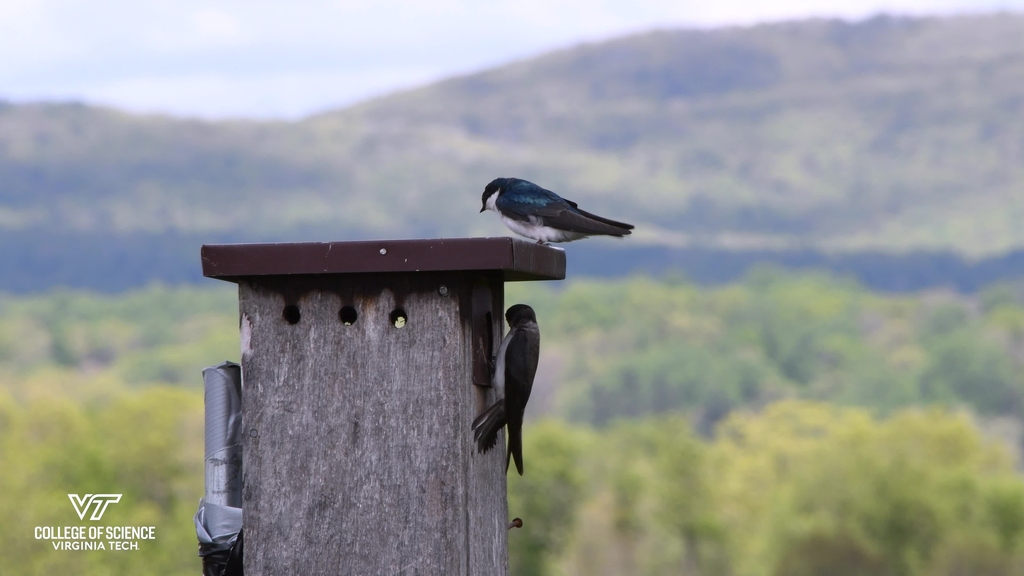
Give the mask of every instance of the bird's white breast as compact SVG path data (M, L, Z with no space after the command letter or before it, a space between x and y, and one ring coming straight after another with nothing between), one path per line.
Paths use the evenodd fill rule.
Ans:
M529 221L523 221L515 220L503 215L501 217L505 226L515 233L524 237L544 242L566 242L579 239L585 237L585 234L557 229L539 224L540 220L535 217L531 217Z
M486 209L493 211L498 212L496 205L496 202L498 198L499 194L497 192L490 195L487 199L485 203Z
M493 375L492 384L499 397L505 398L505 357L508 346L516 329L512 327L505 336L500 344L496 359L494 377Z

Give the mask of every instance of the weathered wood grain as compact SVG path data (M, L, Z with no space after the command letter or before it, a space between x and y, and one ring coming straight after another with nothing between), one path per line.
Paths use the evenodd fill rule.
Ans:
M504 451L498 449L481 456L474 451L470 421L491 400L492 391L474 385L474 315L479 314L489 292L492 327L500 331L503 305L501 277L464 273L410 273L253 278L239 282L243 378L245 571L248 576L294 574L505 574L507 570L507 514ZM338 318L342 306L354 306L359 318L348 327ZM405 327L395 328L389 316L400 307L408 317ZM294 325L286 319L285 306L296 306L301 317ZM441 284L449 289L446 297L438 293Z

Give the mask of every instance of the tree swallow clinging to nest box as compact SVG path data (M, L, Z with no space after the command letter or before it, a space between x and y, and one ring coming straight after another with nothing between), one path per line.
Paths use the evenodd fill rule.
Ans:
M529 305L515 304L508 309L505 316L510 328L500 345L496 360L492 384L500 398L476 418L472 425L479 452L484 453L496 445L498 431L507 424L508 430L508 444L506 460L506 472L511 460L515 460L518 473L523 475L522 430L525 408L530 395L539 360L540 335L534 310Z
M488 184L483 192L481 213L490 210L497 212L506 226L515 233L543 244L551 242L567 242L594 235L604 235L622 237L630 234L634 226L601 217L579 209L576 203L565 199L550 191L528 181L516 178L497 178Z

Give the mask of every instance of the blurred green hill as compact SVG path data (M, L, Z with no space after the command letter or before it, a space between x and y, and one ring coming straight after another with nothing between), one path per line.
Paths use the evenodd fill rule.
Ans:
M943 250L981 257L1024 247L1024 126L1024 16L1001 14L952 18L874 18L858 23L819 20L703 31L665 30L571 48L294 122L208 121L136 115L80 104L0 105L0 234L6 277L49 257L55 269L82 260L82 254L60 258L64 246L89 245L91 253L123 252L151 278L177 279L194 265L194 249L202 241L480 235L505 233L497 219L476 213L483 184L499 174L530 178L593 209L639 225L629 245L698 246L730 249Z

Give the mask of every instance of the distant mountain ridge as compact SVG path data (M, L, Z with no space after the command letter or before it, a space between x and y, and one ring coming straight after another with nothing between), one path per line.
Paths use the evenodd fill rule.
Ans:
M496 175L528 177L594 211L638 224L630 245L704 249L904 252L926 250L986 257L1024 248L1024 15L1001 14L956 18L874 18L860 22L817 20L714 30L665 30L580 46L294 122L212 122L142 115L78 104L0 104L0 236L25 245L24 253L61 254L48 238L78 236L95 239L97 251L129 251L146 263L145 247L168 235L181 238L329 240L504 234L498 219L476 213L482 186ZM195 272L159 270L192 259L185 253L158 260L141 277L187 277ZM26 267L0 261L0 277L26 274Z

